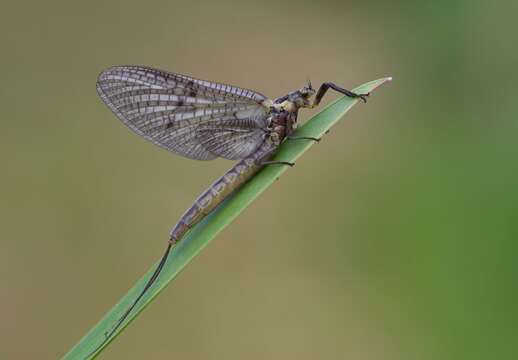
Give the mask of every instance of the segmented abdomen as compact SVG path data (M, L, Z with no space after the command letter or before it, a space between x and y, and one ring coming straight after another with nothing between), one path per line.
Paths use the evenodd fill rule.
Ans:
M197 199L181 218L170 233L170 240L174 243L178 242L188 230L212 211L230 194L242 185L256 173L262 167L261 162L269 159L274 153L276 148L266 142L256 150L256 151L247 157L240 161L217 180L203 193Z

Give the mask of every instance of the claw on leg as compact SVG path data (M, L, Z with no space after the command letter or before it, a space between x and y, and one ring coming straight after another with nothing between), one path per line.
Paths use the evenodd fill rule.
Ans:
M357 95L356 97L360 99L365 103L367 102L367 97L370 96L370 93L365 93L367 94L355 94Z

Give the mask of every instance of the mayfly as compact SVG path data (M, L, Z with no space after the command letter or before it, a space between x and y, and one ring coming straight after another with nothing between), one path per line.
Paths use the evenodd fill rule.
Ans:
M289 162L271 160L283 141L306 139L314 142L321 139L310 137L293 137L292 133L296 127L299 108L315 108L328 90L332 89L349 97L366 101L368 94L357 94L330 82L324 82L316 92L310 82L300 89L273 100L257 92L242 88L204 80L142 66L115 66L101 73L97 82L97 91L104 102L123 123L136 133L171 152L196 160L211 160L219 157L240 161L203 192L179 220L170 233L166 250L157 267L138 296L106 335L105 342L114 334L137 304L157 279L165 264L172 248L184 235L192 227L211 212L226 198L249 179L264 165L294 165Z

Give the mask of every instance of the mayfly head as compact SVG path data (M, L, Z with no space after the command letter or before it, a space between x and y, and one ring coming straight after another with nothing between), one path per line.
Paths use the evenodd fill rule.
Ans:
M314 90L310 81L308 79L308 83L302 87L302 88L295 92L293 101L299 108L304 107L311 107L311 105L310 98L315 94L315 90Z
M308 78L308 81L306 85L299 90L300 94L305 98L308 99L315 94L315 92L314 88L313 88L310 80Z

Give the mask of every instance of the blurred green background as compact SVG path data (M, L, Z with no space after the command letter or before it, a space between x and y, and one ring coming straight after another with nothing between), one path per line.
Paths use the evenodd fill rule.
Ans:
M129 132L99 99L94 88L98 72L115 64L142 64L254 89L274 98L302 86L309 76L315 85L330 80L349 88L389 74L395 81L374 94L367 105L360 105L217 238L147 310L101 355L107 359L518 359L517 259L518 215L517 69L518 57L515 1L283 1L240 2L134 1L18 1L3 1L1 15L0 158L2 166L0 193L0 359L54 359L60 357L85 334L162 254L169 229L197 195L230 165L229 161L198 162L171 155ZM305 111L301 121L315 112Z

